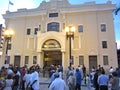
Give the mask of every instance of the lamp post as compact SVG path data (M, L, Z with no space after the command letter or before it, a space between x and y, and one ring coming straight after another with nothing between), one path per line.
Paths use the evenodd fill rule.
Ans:
M67 39L69 39L69 66L71 67L73 60L72 62L71 49L71 38L74 39L74 37L75 27L71 26L65 28L66 34Z
M5 51L5 61L4 63L5 65L8 58L8 45L11 40L12 37L14 33L13 30L5 30L4 33L5 45L6 46Z

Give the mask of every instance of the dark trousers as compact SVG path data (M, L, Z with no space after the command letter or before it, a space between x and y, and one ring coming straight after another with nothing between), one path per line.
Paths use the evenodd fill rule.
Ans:
M75 90L81 90L81 85L80 84L76 84Z
M108 90L108 86L106 86L102 85L101 87L100 85L100 90Z

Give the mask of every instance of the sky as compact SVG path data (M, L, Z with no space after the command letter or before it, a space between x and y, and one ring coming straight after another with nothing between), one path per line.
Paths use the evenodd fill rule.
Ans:
M10 0L14 5L9 5L9 11L13 12L16 11L17 11L17 9L25 8L30 9L37 8L40 4L42 1L46 1L47 2L51 0ZM118 14L119 15L114 15L114 21L115 35L116 40L118 49L120 49L120 10ZM75 4L82 4L86 2L89 2L94 1L98 4L105 3L108 1L112 1L113 4L116 4L115 8L120 6L120 0L67 0L70 2L68 3ZM9 0L4 0L0 0L0 24L3 24L4 26L4 19L2 18L2 14L5 14L8 9Z

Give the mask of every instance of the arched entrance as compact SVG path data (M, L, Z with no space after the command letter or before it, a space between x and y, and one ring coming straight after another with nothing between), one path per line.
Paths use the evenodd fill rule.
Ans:
M53 64L56 65L62 65L62 59L61 46L59 42L57 40L53 39L50 39L48 40L43 43L42 50L44 54L43 59L43 66L47 67L48 66Z

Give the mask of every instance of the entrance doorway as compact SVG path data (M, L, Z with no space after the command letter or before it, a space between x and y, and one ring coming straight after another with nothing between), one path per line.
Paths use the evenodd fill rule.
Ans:
M97 68L97 56L95 55L91 56L89 56L89 71L91 71L93 66L96 68Z
M44 57L43 61L44 59L43 64L46 68L47 67L53 64L56 65L62 65L62 55L61 51L44 51Z

